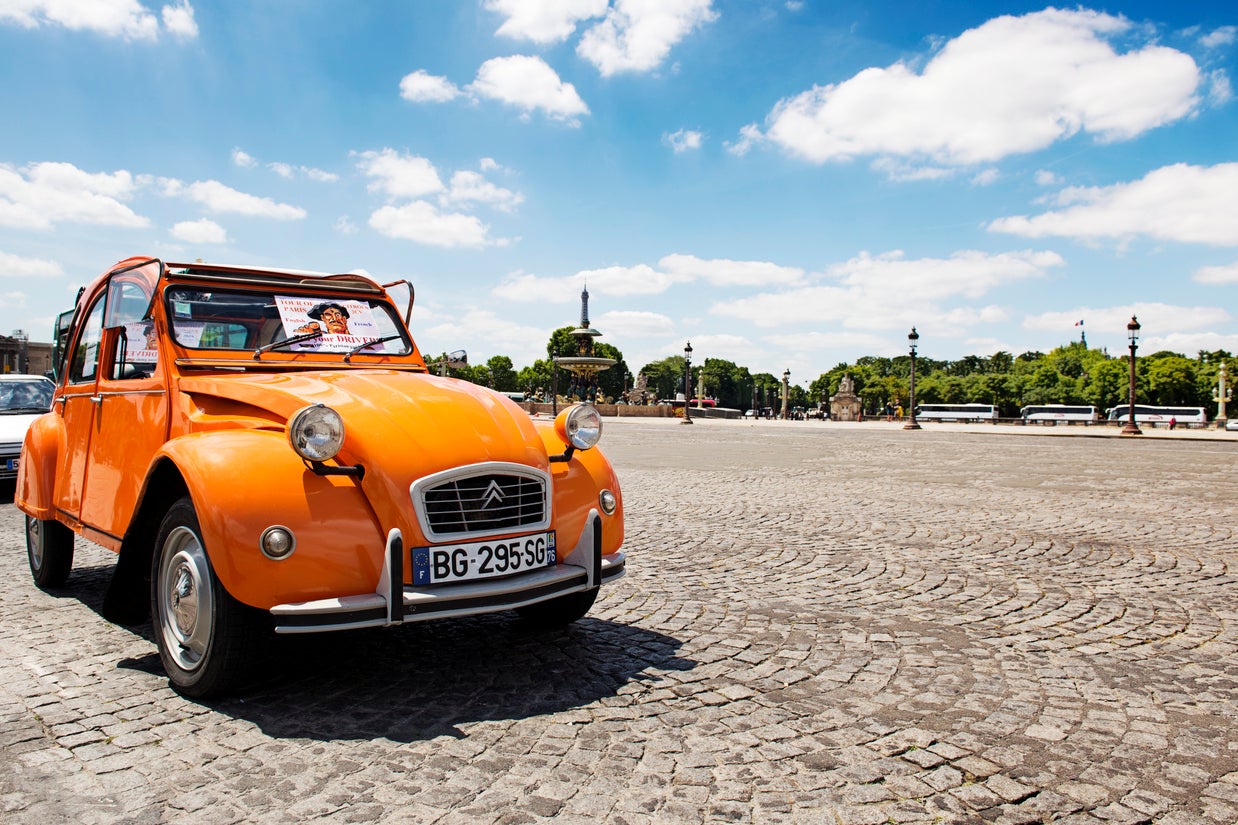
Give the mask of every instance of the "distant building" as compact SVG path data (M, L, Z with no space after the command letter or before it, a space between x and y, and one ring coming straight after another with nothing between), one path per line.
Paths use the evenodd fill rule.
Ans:
M30 342L25 332L21 330L15 330L11 336L0 335L0 373L43 374L52 370L52 344L46 343Z

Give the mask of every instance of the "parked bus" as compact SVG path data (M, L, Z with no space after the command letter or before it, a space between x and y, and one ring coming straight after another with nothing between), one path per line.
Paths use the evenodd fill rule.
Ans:
M1135 404L1135 419L1137 424L1168 424L1172 417L1178 425L1190 425L1203 426L1208 420L1204 407L1176 407L1143 405ZM1125 423L1129 420L1130 405L1119 405L1109 409L1107 417L1110 422Z
M1059 404L1049 404L1047 405L1031 405L1021 408L1020 415L1025 423L1042 423L1075 422L1094 423L1099 421L1099 412L1095 406L1074 406Z
M922 404L916 406L916 418L924 420L959 421L972 421L976 422L989 421L996 422L999 416L996 406L984 404Z

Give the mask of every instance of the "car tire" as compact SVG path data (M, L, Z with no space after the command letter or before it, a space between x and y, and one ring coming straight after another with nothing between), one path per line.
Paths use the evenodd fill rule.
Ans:
M56 520L42 520L26 514L25 519L25 530L29 564L34 581L42 589L55 588L64 585L70 574L74 552L74 533L67 527Z
M578 620L586 615L593 605L599 592L598 587L588 590L569 594L515 609L518 615L528 625L540 630L560 628Z
M200 527L192 501L187 497L179 500L169 509L161 524L152 556L151 607L154 634L162 662L172 685L181 694L196 698L217 696L235 688L251 665L258 638L258 626L252 610L229 595L216 576L202 539Z

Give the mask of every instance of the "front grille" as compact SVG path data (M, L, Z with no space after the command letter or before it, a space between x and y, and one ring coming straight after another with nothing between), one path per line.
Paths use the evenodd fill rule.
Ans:
M489 533L538 526L546 522L546 498L545 483L541 478L509 474L492 473L456 478L421 491L421 503L426 522L434 534L460 534Z

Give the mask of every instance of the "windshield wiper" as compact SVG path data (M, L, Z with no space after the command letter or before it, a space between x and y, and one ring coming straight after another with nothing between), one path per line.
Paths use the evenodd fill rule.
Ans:
M397 333L375 339L364 343L353 348L346 353L343 359L345 363L350 362L351 357L364 349L374 345L394 340L400 340L403 336Z
M258 348L253 352L253 360L260 360L260 355L264 352L277 348L307 341L323 335L322 329L319 329L301 334L281 339L272 343Z
M30 405L11 407L0 410L0 414L18 413L46 412L50 411L50 404L46 406L40 406Z

